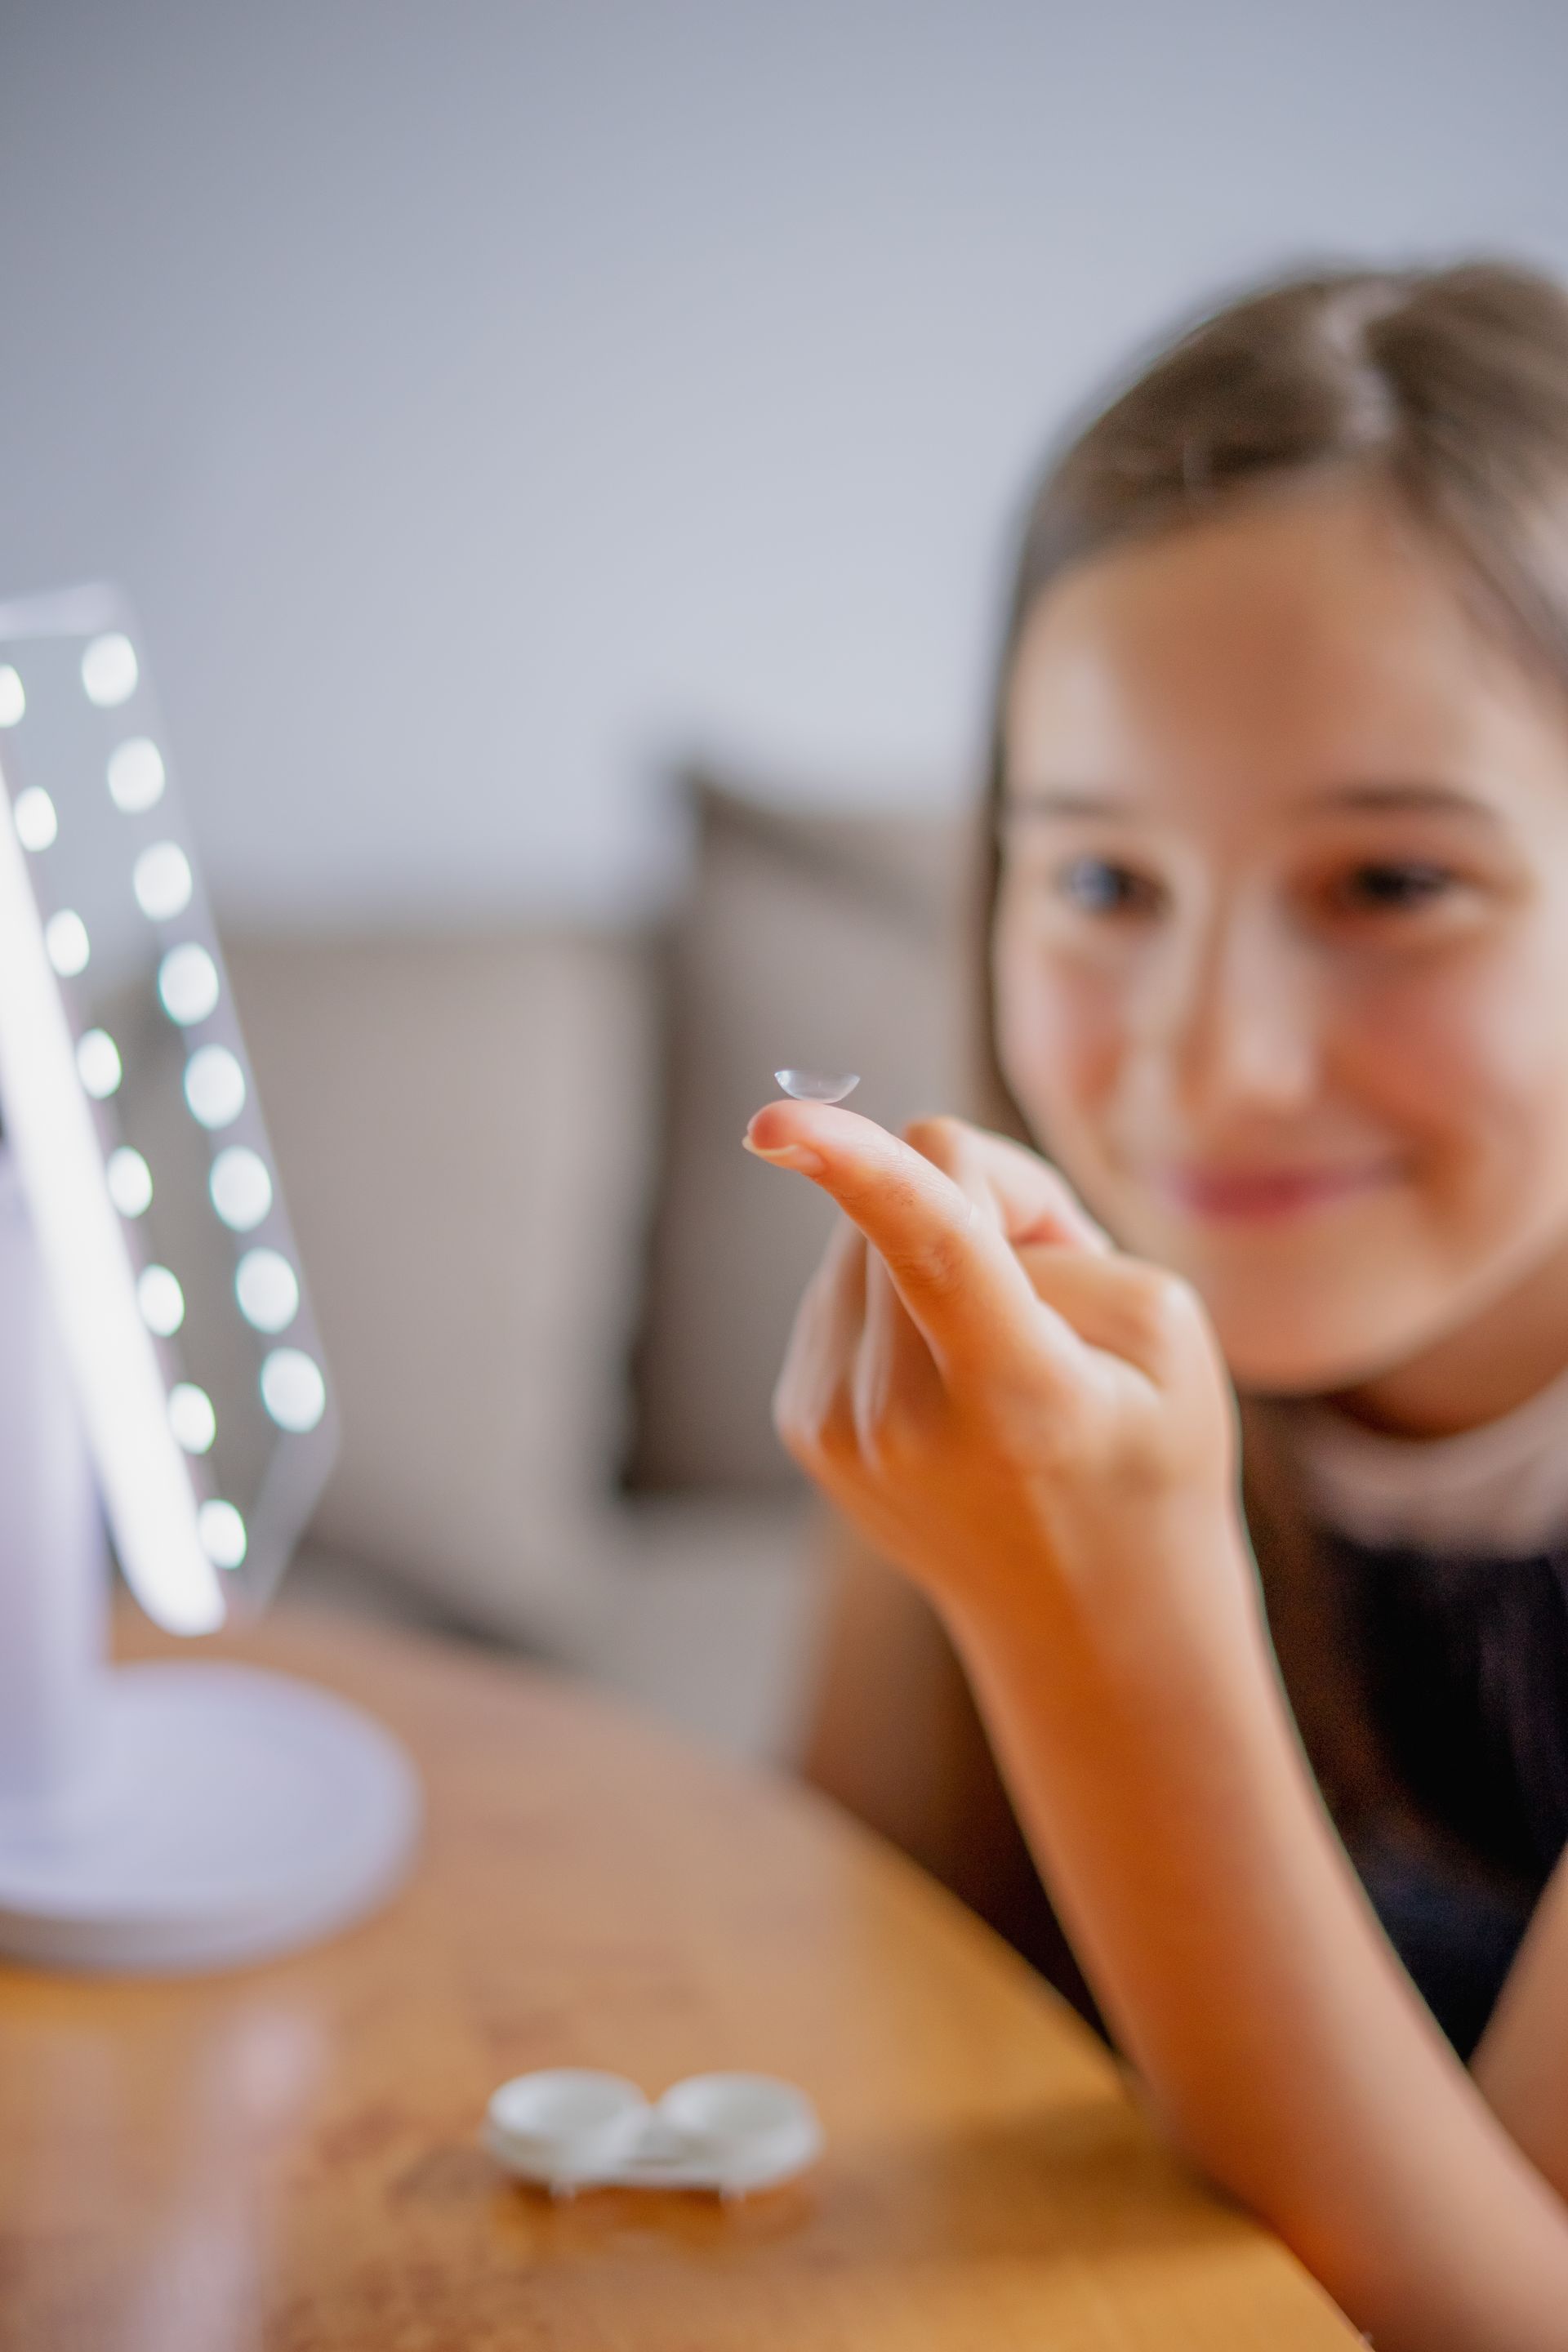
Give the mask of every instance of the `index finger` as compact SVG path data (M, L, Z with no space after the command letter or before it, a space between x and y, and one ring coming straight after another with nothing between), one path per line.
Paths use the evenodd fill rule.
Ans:
M933 1162L874 1122L847 1110L789 1100L768 1104L753 1117L743 1141L753 1153L808 1176L833 1197L882 1257L902 1302L943 1367L971 1360L995 1368L999 1356L1026 1349L1037 1373L1042 1348L1066 1365L1078 1347L1068 1327L1040 1301L999 1224Z

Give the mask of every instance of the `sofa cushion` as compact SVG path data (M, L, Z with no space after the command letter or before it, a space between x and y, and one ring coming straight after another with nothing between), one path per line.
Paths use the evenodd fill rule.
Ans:
M623 1371L635 1308L654 1129L655 1033L648 942L635 936L538 931L488 936L227 937L226 957L342 1412L342 1448L314 1529L324 1547L369 1559L493 1623L528 1623L531 1601L582 1573L581 1523L608 1489L625 1438Z

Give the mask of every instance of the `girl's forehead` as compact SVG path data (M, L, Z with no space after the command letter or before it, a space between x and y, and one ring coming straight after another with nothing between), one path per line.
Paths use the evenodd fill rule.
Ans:
M1005 711L1009 790L1085 789L1203 803L1233 789L1290 797L1349 780L1460 781L1500 790L1511 775L1568 790L1568 701L1474 616L1458 568L1382 492L1343 482L1258 495L1155 539L1100 554L1072 570L1043 594L1024 622Z

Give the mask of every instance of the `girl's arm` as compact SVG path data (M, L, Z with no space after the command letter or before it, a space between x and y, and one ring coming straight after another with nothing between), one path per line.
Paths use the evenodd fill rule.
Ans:
M1568 1857L1563 1856L1545 1890L1472 2063L1472 2073L1486 2100L1516 2141L1564 2200L1568 2200Z
M1018 1885L1018 1832L956 1648L938 1614L921 1591L861 1542L846 1523L834 1515L824 1535L829 1597L818 1689L800 1763L805 1776L904 1851L1003 1932L1017 1936L1030 1891ZM1568 1862L1566 1855L1543 1897L1470 2070L1489 2106L1559 2196L1568 2202Z
M1401 2352L1542 2352L1568 2345L1568 2215L1487 2108L1399 1968L1332 1833L1297 1745L1263 1641L1119 1639L1071 1614L1037 1612L1031 1622L958 1611L953 1621L1041 1864L1089 1977L1169 2128L1203 2167L1270 2221L1377 2345Z
M752 1145L816 1178L852 1219L802 1307L777 1401L785 1442L879 1550L911 1570L938 1603L965 1659L1040 1864L1102 2004L1170 2126L1201 2163L1279 2229L1384 2352L1562 2352L1568 2344L1568 2213L1479 2095L1405 1978L1336 1842L1300 1753L1269 1654L1235 1495L1234 1412L1206 1323L1184 1286L1108 1251L1043 1162L948 1120L914 1129L917 1152L848 1113L790 1104L758 1114Z

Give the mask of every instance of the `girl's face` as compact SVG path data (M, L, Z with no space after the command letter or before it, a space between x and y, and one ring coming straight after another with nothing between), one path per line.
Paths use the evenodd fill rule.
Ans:
M1002 877L993 949L1000 1063L1017 1101L1087 1202L1126 1245L1183 1272L1205 1297L1237 1381L1273 1391L1326 1391L1368 1381L1568 1276L1568 703L1479 627L1435 547L1371 488L1340 484L1260 496L1164 538L1088 562L1049 589L1026 623L1008 697Z

